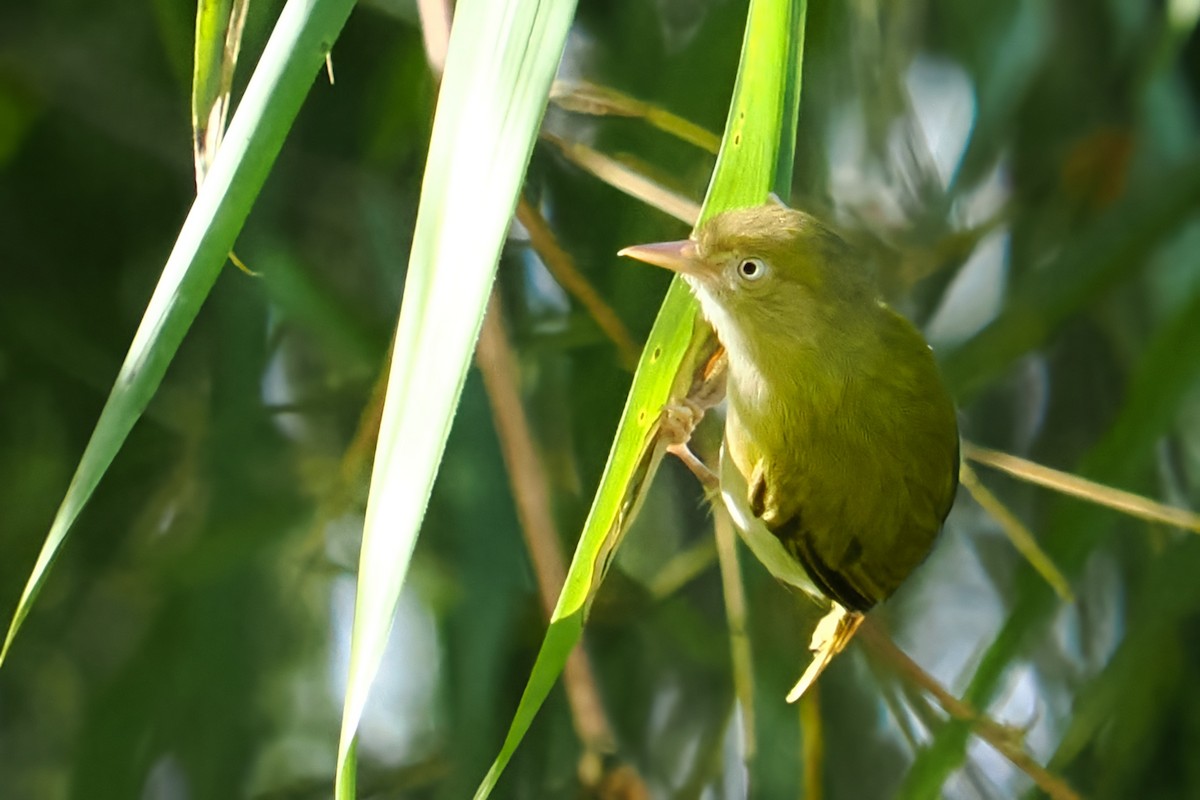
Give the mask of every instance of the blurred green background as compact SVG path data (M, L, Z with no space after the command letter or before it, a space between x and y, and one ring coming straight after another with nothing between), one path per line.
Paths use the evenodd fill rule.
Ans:
M153 403L82 517L0 676L0 798L318 798L330 795L367 471L354 435L365 425L398 307L435 95L412 2L384 0L359 6L333 51L337 84L319 78L236 248L257 278L227 267ZM1186 507L1200 492L1200 157L1197 136L1197 4L1086 0L963 2L812 1L809 12L794 204L834 219L870 253L892 302L924 325L961 403L964 435L972 440ZM13 608L194 192L188 112L194 6L165 0L132 4L49 1L0 7L0 613ZM711 558L691 581L665 589L659 579L681 553L706 552L712 525L693 479L667 463L592 612L586 644L616 743L608 767L638 773L637 788L579 786L577 741L563 692L554 692L497 790L499 797L746 797L805 797L804 747L823 741L819 797L1008 798L1033 793L1030 779L977 740L959 755L940 716L855 645L820 682L820 725L805 728L781 698L797 674L810 615L743 552L756 671L758 756L747 774L741 765L720 576ZM1087 798L1200 798L1200 545L1195 536L1095 509L978 468L983 481L1025 521L1072 582L1074 603L1059 600L964 491L934 557L878 616L909 654L957 694L971 690L992 717L1024 728L1030 753ZM361 736L359 794L370 797L461 798L472 793L506 731L545 625L482 381L471 373ZM631 377L616 347L551 276L517 227L500 266L498 284L564 551L569 554L590 502ZM731 91L746 10L738 0L582 0L560 77L612 86L719 132ZM638 340L650 329L667 277L616 261L621 245L684 235L686 228L581 171L547 140L534 151L526 191L583 273ZM635 164L665 185L699 200L713 158L639 121L550 110L544 130ZM261 49L280 4L251 3L239 88Z

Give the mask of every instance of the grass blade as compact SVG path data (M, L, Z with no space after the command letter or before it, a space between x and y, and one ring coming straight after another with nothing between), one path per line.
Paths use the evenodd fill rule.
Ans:
M289 0L282 12L209 173L183 225L93 433L70 484L16 608L0 656L2 664L47 575L49 569L71 527L160 384L167 367L215 281L268 174L318 69L323 65L327 49L336 38L353 5L353 0Z
M995 495L982 483L972 468L965 461L960 467L960 483L982 509L998 523L1012 545L1055 591L1064 602L1075 602L1069 582L1041 547L1033 534L1017 516Z
M603 577L606 566L635 514L664 452L657 435L662 405L686 392L702 356L711 350L712 332L699 318L687 287L677 278L672 284L642 354L603 475L550 624L504 743L475 796L477 800L488 797L559 675L573 646L580 638L588 605ZM700 216L702 220L727 209L764 203L770 191L789 194L798 107L803 34L806 4L801 0L753 0L749 11L737 81L717 164Z
M432 136L394 348L363 533L347 687L338 754L336 797L340 799L354 796L353 744L371 684L378 670L396 606L476 340L503 241L574 12L575 0L508 0L463 0L457 8Z
M585 144L567 141L551 135L543 135L545 139L559 148L566 158L601 181L634 198L686 224L695 225L700 217L701 206L690 199L674 192L630 166L603 154Z
M655 104L640 100L613 88L582 81L577 83L557 82L553 86L551 100L559 107L571 112L601 116L606 115L639 118L656 128L715 155L719 151L720 138L710 131Z
M1170 506L1134 493L1118 489L1012 455L965 442L963 448L964 458L1002 471L1018 479L1150 522L1169 525L1200 534L1200 515L1187 509Z

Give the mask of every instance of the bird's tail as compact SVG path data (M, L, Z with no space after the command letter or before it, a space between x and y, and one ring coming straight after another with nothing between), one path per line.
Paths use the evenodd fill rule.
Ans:
M800 699L818 678L833 659L837 655L845 648L865 618L861 612L849 611L839 603L833 601L831 609L818 623L810 641L811 661L797 683L787 696L787 703L793 703Z

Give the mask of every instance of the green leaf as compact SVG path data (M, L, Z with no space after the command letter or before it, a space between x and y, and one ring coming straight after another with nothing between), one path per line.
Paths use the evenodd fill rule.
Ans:
M353 745L371 685L379 667L392 619L461 391L507 229L574 12L575 0L462 0L457 7L432 136L395 342L363 533L349 669L338 754L336 797L354 797Z
M611 557L635 515L664 452L657 438L662 407L688 390L699 361L711 351L712 331L699 319L695 304L686 286L677 278L671 285L641 357L610 455L548 630L501 750L474 797L478 800L488 797L562 670L570 652L580 639L589 603L598 588ZM806 3L802 0L753 0L750 7L737 80L719 155L700 218L704 220L726 209L763 204L772 190L785 197L789 193L798 112Z
M70 528L154 394L182 340L215 281L270 170L315 76L353 7L353 0L289 0L282 12L204 184L183 225L122 366L16 608L0 657L2 664Z

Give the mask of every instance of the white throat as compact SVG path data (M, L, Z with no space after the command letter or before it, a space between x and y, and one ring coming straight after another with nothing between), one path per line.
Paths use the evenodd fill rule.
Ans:
M705 317L715 329L722 344L729 353L729 370L730 392L738 403L750 409L756 409L766 402L769 387L765 377L759 366L756 356L745 339L741 328L730 316L725 308L713 298L700 282L690 279L689 283Z

